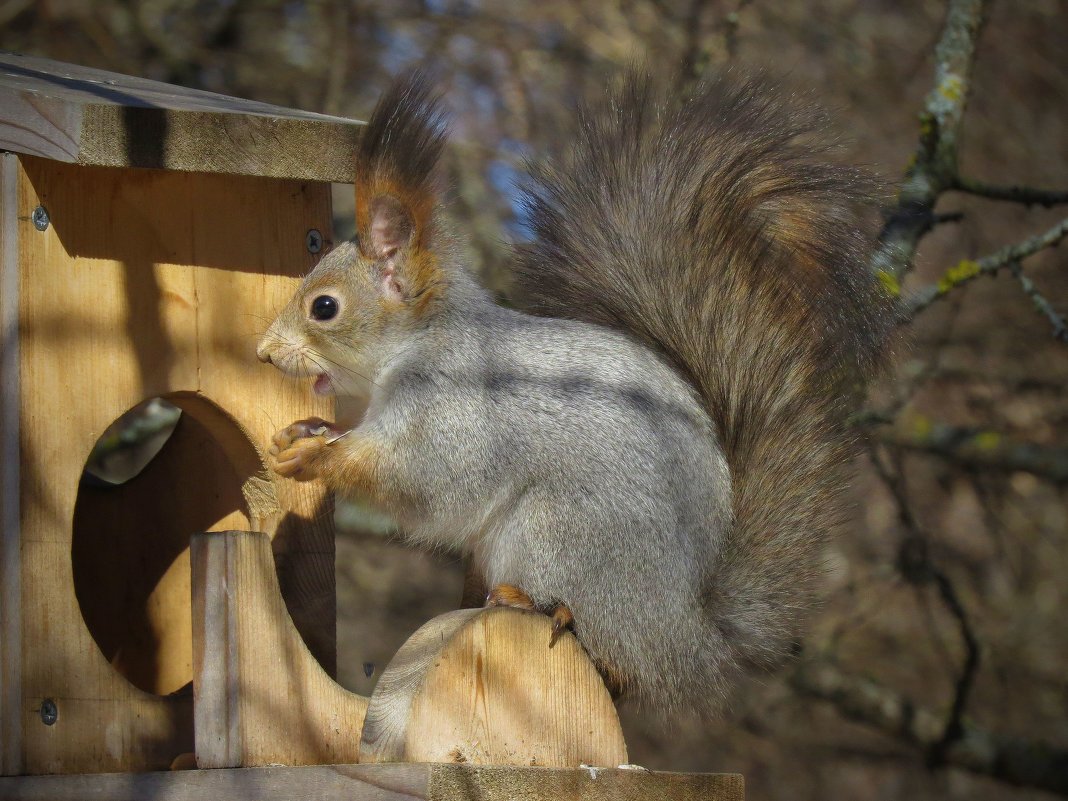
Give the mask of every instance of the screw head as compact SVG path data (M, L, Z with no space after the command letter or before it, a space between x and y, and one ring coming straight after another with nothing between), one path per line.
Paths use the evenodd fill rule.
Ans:
M40 231L45 231L49 226L50 222L50 218L46 208L42 205L38 205L33 211L31 217L33 223L36 229Z
M309 253L315 254L321 251L323 246L323 237L319 230L315 229L310 229L306 235L306 247Z
M58 709L54 700L46 698L42 701L40 709L40 716L43 723L50 726L56 723L58 719Z

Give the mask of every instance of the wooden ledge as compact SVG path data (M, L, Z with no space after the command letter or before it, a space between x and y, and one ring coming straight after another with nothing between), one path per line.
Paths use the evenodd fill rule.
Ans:
M637 801L744 801L744 779L738 774L689 774L598 768L559 769L412 763L385 765L347 765L229 769L133 774L104 774L0 778L0 796L8 801L82 801L86 798L106 798L110 801L141 801L146 798L189 801L305 801L310 798L326 801L397 801L419 799L430 801L536 801L610 800Z
M286 108L45 59L0 52L0 149L80 164L116 167L143 167L185 171L250 175L330 182L352 182L353 158L362 122Z
M359 762L449 762L482 765L548 766L557 767L591 764L618 765L629 761L622 729L608 690L575 637L568 632L549 648L551 625L548 616L507 608L458 610L432 619L409 638L383 672L367 709L359 750Z

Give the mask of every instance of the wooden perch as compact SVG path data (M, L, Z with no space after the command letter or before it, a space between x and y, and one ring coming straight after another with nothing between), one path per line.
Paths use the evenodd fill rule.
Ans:
M269 541L263 534L235 531L195 535L192 544L194 711L197 765L202 768L354 762L414 761L571 767L583 764L616 766L627 762L627 751L616 712L601 678L573 636L567 635L549 649L550 623L545 616L510 609L460 610L434 619L417 631L386 668L370 701L346 691L331 680L312 657L291 622L279 591Z
M572 767L583 764L616 766L628 762L625 743L615 708L603 681L574 637L568 633L549 649L551 625L547 616L511 608L465 609L442 615L423 626L406 642L382 674L368 707L360 751L360 762L413 761Z

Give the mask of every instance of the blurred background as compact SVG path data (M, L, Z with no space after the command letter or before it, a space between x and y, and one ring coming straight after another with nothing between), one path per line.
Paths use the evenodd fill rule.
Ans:
M659 720L623 706L631 760L656 769L743 772L753 799L1036 799L1068 794L1068 426L1068 346L1062 318L1068 310L1068 254L1063 244L960 286L944 283L944 295L904 325L893 366L872 390L856 422L865 442L852 489L852 514L829 549L824 606L814 618L794 663L741 685L721 721ZM446 166L454 218L467 236L471 265L493 291L505 292L507 245L527 235L512 186L524 162L565 141L575 101L599 92L619 69L640 60L680 88L707 71L734 67L767 70L794 92L814 95L832 114L845 156L887 181L886 206L917 148L925 99L934 84L934 52L946 14L946 0L817 0L805 3L764 0L481 0L0 0L0 48L330 114L364 118L391 77L413 63L430 62L439 76L454 119ZM991 1L981 35L962 136L961 175L992 184L1062 190L1030 204L947 191L902 288L905 297L943 281L946 271L1047 230L1065 217L1068 183L1068 4L1063 0ZM340 681L366 694L393 653L416 627L459 602L464 565L453 555L416 553L387 531L371 531L342 506L337 560ZM336 236L351 236L351 186L335 190Z

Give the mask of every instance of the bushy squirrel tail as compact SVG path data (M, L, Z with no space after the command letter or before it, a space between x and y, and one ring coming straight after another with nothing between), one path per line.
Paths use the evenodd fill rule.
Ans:
M697 387L718 430L731 472L733 523L722 557L708 569L705 602L710 624L719 628L736 664L772 664L788 649L820 562L819 547L839 516L840 467L850 453L843 423L846 395L876 366L892 322L891 298L866 266L866 242L854 212L863 186L858 172L831 164L819 139L822 116L782 102L767 80L723 77L702 84L687 102L671 110L660 102L648 78L631 75L605 105L581 110L575 138L563 158L534 170L526 201L535 242L518 255L515 271L519 302L535 313L586 320L628 332L665 356Z

